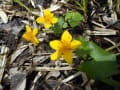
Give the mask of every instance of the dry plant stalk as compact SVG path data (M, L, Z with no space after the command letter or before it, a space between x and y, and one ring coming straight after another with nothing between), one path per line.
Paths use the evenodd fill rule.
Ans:
M65 67L38 67L32 68L36 71L52 71L65 70L71 70L76 68L69 66Z
M85 32L89 35L117 35L118 30L117 32L117 30L110 29L100 28L96 27L94 28L95 30L94 31L88 30Z
M7 60L7 55L9 51L9 48L4 45L1 47L0 58L0 82L1 82L5 68Z

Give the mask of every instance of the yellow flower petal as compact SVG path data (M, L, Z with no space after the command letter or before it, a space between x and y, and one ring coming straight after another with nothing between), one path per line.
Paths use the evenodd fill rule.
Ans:
M45 22L45 21L44 17L38 17L36 20L37 23L41 24Z
M38 45L39 41L35 36L34 39L34 43L35 41Z
M71 43L71 49L74 49L72 50L79 48L79 47L82 43L81 42L77 40L73 40Z
M27 32L21 36L28 41L31 41L33 39L33 35L32 32Z
M72 38L71 34L67 31L69 30L65 30L62 35L61 40L63 42L67 42L65 43L70 42L71 42Z
M62 45L61 41L57 40L52 40L54 41L50 41L49 45L51 45L49 46L55 50L59 50Z
M26 25L26 31L28 32L32 32L32 31L29 25Z
M64 52L63 57L68 64L72 64L73 62L73 55L72 51L68 50Z
M21 36L25 39L27 39L27 37L26 33Z
M38 43L34 42L33 41L34 46L37 46Z
M38 43L34 42L33 41L34 46L37 46Z
M51 12L49 16L52 18L54 16L53 12L52 14Z
M51 26L51 24L49 23L45 23L44 25L46 29L49 29Z
M58 18L54 18L56 17L52 18L52 22L53 24L58 22Z
M45 9L44 14L44 16L49 16L51 13L49 9Z
M55 60L59 59L62 53L59 51L54 52L51 56L50 55L51 60Z
M34 28L33 31L33 35L35 35L36 36L38 32L38 28Z

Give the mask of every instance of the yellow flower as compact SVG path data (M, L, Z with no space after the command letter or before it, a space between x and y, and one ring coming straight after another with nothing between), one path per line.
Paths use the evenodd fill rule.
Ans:
M24 34L23 35L22 37L28 41L34 42L32 43L36 46L39 42L40 41L36 38L37 32L38 34L38 29L36 28L33 29L33 33L29 25L26 25L26 31L28 31Z
M71 35L68 31L69 30L65 30L62 35L61 37L61 41L59 40L54 40L49 42L51 43L49 43L52 49L53 47L53 49L57 51L55 52L51 55L51 60L56 60L60 58L63 53L63 57L66 62L70 64L74 63L73 62L73 55L72 51L78 48L79 48L79 47L81 44L81 42L77 40L72 40L72 36Z
M46 9L44 12L44 17L39 17L36 19L37 23L41 24L44 23L44 27L47 29L48 29L52 26L50 25L58 22L58 19L53 16L55 15L48 10L50 9Z

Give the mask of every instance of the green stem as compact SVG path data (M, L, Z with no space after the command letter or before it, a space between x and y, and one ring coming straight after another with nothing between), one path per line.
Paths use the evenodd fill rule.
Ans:
M120 0L117 0L116 10L119 14L120 12L119 8L120 4Z
M85 16L87 16L87 10L88 0L84 0L83 2L84 12Z
M84 0L83 3L83 7L78 1L74 1L79 7L80 5L80 7L83 11L84 12L84 16L87 17L87 8L88 0Z
M73 1L79 6L80 6L80 7L84 12L84 7L77 1Z
M18 3L19 5L23 7L30 13L32 13L30 9L28 7L18 0L14 0L14 2Z

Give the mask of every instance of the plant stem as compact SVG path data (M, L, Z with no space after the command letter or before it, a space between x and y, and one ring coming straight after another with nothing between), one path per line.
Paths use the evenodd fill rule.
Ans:
M20 1L19 0L15 0L13 1L19 4L19 5L23 7L30 13L32 13L30 9Z
M120 7L119 9L120 4L120 0L117 0L116 11L116 12L120 13L120 9L119 11Z

